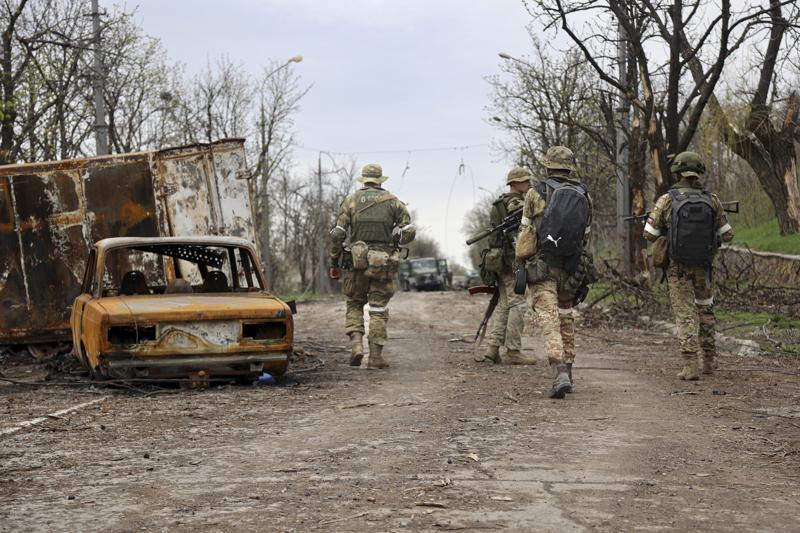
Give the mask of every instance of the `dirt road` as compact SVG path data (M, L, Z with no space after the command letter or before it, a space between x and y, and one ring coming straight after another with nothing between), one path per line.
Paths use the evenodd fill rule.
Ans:
M262 388L230 386L199 392L172 391L148 395L88 387L48 388L0 387L1 431L38 417L44 420L0 436L0 531L53 530L397 531L401 530L616 531L648 530L797 531L800 512L800 390L795 362L723 357L721 371L714 378L688 384L674 378L676 341L666 332L583 330L579 333L575 393L560 401L545 398L548 385L544 361L534 367L486 366L473 361L473 345L457 340L470 336L486 302L454 293L402 294L391 301L389 371L374 372L349 368L342 332L343 302L333 301L301 305L297 318L298 344L316 355L308 360L323 367L295 375L296 385ZM533 334L523 344L541 358L542 348ZM50 417L46 414L95 401L76 410Z

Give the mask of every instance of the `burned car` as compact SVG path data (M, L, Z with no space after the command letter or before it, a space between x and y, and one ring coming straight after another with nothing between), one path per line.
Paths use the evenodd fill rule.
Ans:
M227 237L122 237L99 240L90 251L80 295L74 301L70 322L76 356L95 378L139 379L189 378L204 380L233 377L249 378L265 372L279 376L286 371L293 341L293 316L290 307L267 290L253 245L243 239Z

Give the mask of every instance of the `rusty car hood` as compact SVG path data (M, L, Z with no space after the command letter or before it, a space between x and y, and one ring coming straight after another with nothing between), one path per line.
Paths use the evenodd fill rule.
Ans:
M165 321L216 320L253 318L283 318L290 316L291 312L286 304L272 296L259 293L233 294L198 295L184 294L125 296L103 297L93 302L107 315L109 323L130 323L132 319L152 322Z

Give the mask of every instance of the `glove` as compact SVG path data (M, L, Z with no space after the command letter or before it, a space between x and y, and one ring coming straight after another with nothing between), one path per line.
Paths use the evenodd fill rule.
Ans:
M340 268L336 267L331 267L329 270L329 277L332 279L340 279L341 273L341 272Z

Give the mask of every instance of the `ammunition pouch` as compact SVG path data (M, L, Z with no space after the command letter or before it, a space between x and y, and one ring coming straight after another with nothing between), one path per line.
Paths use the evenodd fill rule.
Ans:
M486 257L491 249L485 249L481 251L481 261L479 265L479 274L482 281L487 285L493 286L498 283L498 276L496 272L488 270L486 267Z
M527 278L527 284L534 284L543 281L549 277L550 273L550 267L542 257L538 256L528 262L525 267Z
M368 262L368 257L369 249L367 244L363 241L359 241L352 243L350 247L352 259L352 269L355 271L363 271L367 269L369 265Z
M366 277L374 280L383 281L393 279L399 270L400 256L399 250L391 253L379 250L369 250L367 254L367 261L368 265L365 274Z
M487 272L491 272L497 274L501 273L503 271L504 263L504 256L502 248L489 248L483 256L483 267Z

